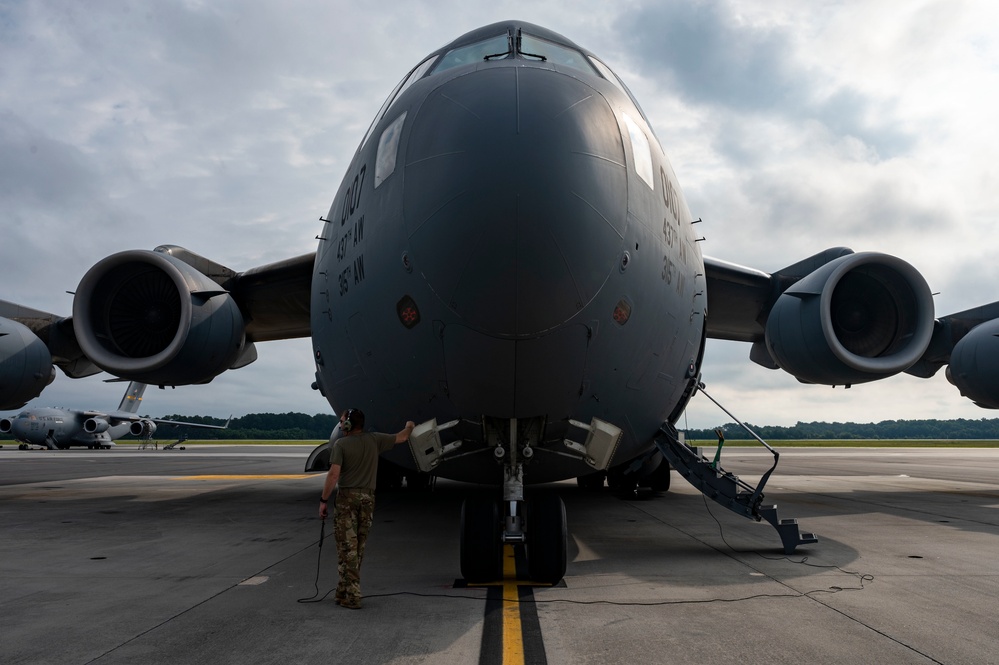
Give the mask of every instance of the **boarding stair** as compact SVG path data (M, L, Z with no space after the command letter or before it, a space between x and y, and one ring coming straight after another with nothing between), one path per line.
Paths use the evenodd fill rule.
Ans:
M776 505L761 505L764 498L763 489L777 465L780 454L747 427L737 420L744 429L774 455L774 465L762 476L756 488L733 474L722 469L718 463L719 454L711 461L682 441L677 430L669 423L663 423L655 439L656 446L673 468L692 485L710 499L741 516L759 521L766 520L776 529L781 540L785 554L792 555L799 545L815 543L819 541L813 533L802 533L795 518L782 519L778 517Z
M179 444L186 442L188 438L187 435L183 435L176 441L164 446L163 450L171 450L175 448Z

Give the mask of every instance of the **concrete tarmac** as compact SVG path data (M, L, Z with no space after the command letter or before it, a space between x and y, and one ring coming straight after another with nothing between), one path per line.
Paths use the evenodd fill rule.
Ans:
M380 491L362 574L363 610L339 608L326 593L336 585L335 546L330 536L319 549L318 501L323 476L301 474L310 447L190 447L186 450L20 451L6 443L0 451L0 663L222 663L594 663L999 663L999 449L784 449L764 499L820 539L785 557L774 528L729 514L674 475L671 491L658 497L617 497L608 491L584 492L570 482L557 485L566 503L570 536L569 564L563 586L537 589L510 583L503 587L467 588L459 581L458 521L465 484L440 481L433 492ZM761 449L729 448L723 454L722 465L754 484L772 461Z

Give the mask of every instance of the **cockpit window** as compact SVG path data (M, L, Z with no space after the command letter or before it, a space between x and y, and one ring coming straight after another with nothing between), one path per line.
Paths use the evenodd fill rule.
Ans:
M512 45L509 34L498 35L488 39L453 49L445 54L433 69L434 74L456 67L488 61L512 58L516 50L516 57L570 67L591 74L597 73L594 65L579 51L529 34L525 34L518 30L516 36L516 46Z
M604 78L610 82L628 97L629 97L636 108L651 128L651 124L635 98L627 87L619 77L605 64L590 55L589 60L597 69Z
M511 50L508 35L504 33L482 41L453 49L444 55L434 70L435 74L455 67L492 60L503 59L510 56Z
M591 57L590 59L592 63L599 71L602 76L618 88L623 93L629 97L631 97L630 92L612 71L608 66L595 58Z
M409 87L423 76L434 63L437 57L432 56L422 62L407 75L393 90L380 108L362 140L362 146L366 143L373 130L380 120L387 112L396 99Z
M415 82L424 76L424 75L435 62L435 57L430 57L424 61L414 69L404 81L395 94L395 99L397 99Z
M521 56L527 59L543 60L552 64L571 67L591 74L596 73L591 65L581 53L573 49L527 34L520 33L518 40L518 51Z

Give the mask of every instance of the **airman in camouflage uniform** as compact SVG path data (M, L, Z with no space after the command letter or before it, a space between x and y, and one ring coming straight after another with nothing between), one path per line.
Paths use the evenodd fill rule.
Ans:
M340 418L339 432L335 431L332 436L331 463L321 498L320 515L324 521L328 514L327 503L333 491L337 490L334 514L334 533L337 544L339 580L335 596L337 604L352 609L361 609L360 570L367 536L372 524L375 499L375 487L379 454L407 441L416 424L409 420L403 430L394 435L364 432L364 414L356 409L348 409Z

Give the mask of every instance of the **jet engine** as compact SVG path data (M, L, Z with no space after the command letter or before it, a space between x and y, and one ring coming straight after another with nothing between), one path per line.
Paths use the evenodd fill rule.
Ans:
M102 418L92 417L85 420L83 425L85 433L93 434L97 434L105 432L109 429L110 423Z
M152 436L157 429L157 424L149 420L140 420L131 423L129 430L130 434L137 437L148 438Z
M949 381L959 389L961 393L983 408L999 408L999 319L994 319L977 325L957 343L951 353L946 375Z
M74 330L81 349L100 368L121 378L157 385L182 385L208 382L235 364L246 344L244 319L236 302L224 288L186 263L165 253L143 250L131 250L112 255L95 264L83 277L76 293L73 308Z
M46 345L28 328L22 324L5 318L0 318L0 410L11 410L19 408L31 399L40 395L44 388L52 382L55 376L52 357Z
M930 290L921 274L901 259L881 253L857 253L840 257L824 265L792 285L780 295L770 313L765 328L766 348L777 365L803 382L831 385L847 385L880 379L903 371L918 361L929 345L934 325L934 309Z
M8 418L0 419L0 432L5 434L10 433L12 429L13 421Z

